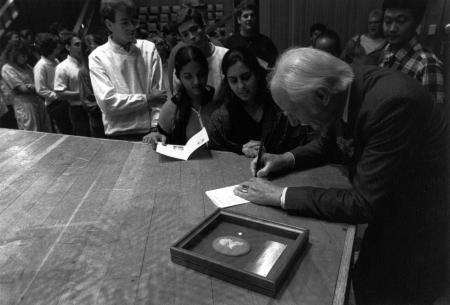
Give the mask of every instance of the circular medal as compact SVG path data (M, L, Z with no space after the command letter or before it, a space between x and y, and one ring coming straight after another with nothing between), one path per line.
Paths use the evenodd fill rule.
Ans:
M250 251L250 244L245 240L239 237L229 236L223 236L215 239L212 244L213 248L218 252L225 255L232 256L240 256L246 254Z

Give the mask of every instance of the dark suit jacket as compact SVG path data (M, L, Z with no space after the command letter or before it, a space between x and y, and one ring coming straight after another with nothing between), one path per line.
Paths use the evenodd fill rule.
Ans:
M445 263L449 256L445 247L448 243L449 202L447 198L448 179L447 162L447 140L449 135L445 118L434 105L428 93L415 81L399 73L373 67L355 67L355 79L352 85L348 111L348 124L340 121L317 140L293 150L297 169L316 166L327 162L344 161L348 166L350 179L353 187L349 189L326 189L307 187L288 188L285 201L288 211L331 221L354 223L368 223L354 277L356 289L379 296L392 295L401 299L406 296L412 300L419 300L433 297L441 287L446 269Z

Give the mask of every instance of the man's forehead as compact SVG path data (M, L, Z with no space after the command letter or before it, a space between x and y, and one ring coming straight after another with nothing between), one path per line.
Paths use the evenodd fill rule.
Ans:
M248 10L244 10L241 12L241 16L250 14L254 14L256 13L252 10L250 10L246 9Z
M115 20L116 21L131 20L137 18L137 11L134 9L124 7L120 7L114 12Z
M410 9L397 8L394 8L390 9L386 9L384 13L384 17L389 17L394 18L404 16L408 17L412 17L412 13Z
M72 45L77 44L75 43L80 43L81 41L81 39L79 37L75 36L73 37L72 37L71 41L70 41Z
M178 30L180 33L187 30L193 26L200 26L192 19L190 19L182 23L178 26Z

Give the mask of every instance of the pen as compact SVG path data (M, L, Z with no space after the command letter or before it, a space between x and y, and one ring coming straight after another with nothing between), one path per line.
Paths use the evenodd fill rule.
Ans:
M257 157L255 170L254 177L257 177L257 172L260 170L261 166L261 159L264 145L264 141L261 141L260 147L259 148Z

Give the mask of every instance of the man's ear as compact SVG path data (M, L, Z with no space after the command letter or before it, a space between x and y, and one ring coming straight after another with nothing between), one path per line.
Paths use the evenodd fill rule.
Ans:
M112 21L108 20L110 19L105 19L105 25L110 33L111 31L112 33Z
M330 99L330 91L324 88L320 88L315 91L315 95L321 106L322 105L323 107L327 107L329 103Z
M65 44L64 46L67 51L70 52L70 44Z

